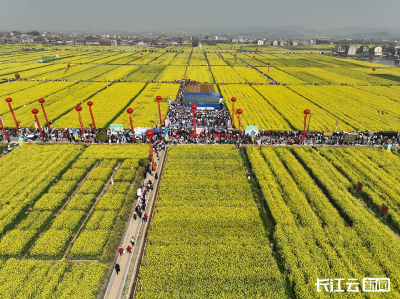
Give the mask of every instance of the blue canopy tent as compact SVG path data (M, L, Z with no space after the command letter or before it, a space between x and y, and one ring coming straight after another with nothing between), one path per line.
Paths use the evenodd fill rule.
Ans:
M152 129L155 134L157 134L161 133L161 130L157 128L153 128L155 129Z

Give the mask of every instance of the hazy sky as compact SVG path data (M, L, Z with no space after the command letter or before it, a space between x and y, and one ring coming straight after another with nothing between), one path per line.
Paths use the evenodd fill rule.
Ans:
M44 30L77 30L86 31L89 25L92 32L107 30L125 30L131 32L138 32L152 30L172 29L211 28L217 26L243 26L250 25L274 27L278 26L293 25L319 29L352 26L400 28L400 0L387 0L382 3L370 0L228 0L207 0L197 1L159 0L145 1L119 0L115 1L97 0L0 0L0 30L39 30L41 25Z

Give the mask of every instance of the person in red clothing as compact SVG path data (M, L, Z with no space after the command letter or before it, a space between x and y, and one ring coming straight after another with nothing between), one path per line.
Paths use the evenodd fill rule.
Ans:
M147 222L147 216L148 218L147 213L145 213L142 219L142 222Z
M127 252L132 253L132 248L129 244L127 247Z
M119 249L120 256L124 255L123 254L124 249L122 245L121 245Z

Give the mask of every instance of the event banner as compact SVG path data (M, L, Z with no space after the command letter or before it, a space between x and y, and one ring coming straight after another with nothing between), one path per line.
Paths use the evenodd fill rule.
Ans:
M258 133L259 129L258 131L258 126L245 126L245 135L249 135L253 136Z
M96 139L99 140L108 140L108 136L107 133L96 133Z
M123 124L111 124L110 127L111 134L115 134L119 132L124 130L124 128Z
M220 98L220 93L196 93L185 92L183 97L185 105L186 104L190 103L199 104L219 104Z
M76 128L73 128L72 131L73 135L76 141L77 139L78 141L79 135L78 137L78 132Z
M146 131L151 129L152 128L144 127L137 127L135 128L134 129L135 135L143 135L147 132Z

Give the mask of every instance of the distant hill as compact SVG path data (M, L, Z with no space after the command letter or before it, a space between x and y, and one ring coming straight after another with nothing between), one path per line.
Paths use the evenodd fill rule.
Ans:
M306 28L301 26L290 25L286 26L273 27L253 26L217 26L208 28L186 29L184 30L189 33L196 34L206 33L213 34L243 35L263 35L267 36L282 35L291 36L289 35L300 36L322 36L365 35L365 34L372 35L400 35L400 28L396 29L386 28L370 28L357 26L325 29L320 29ZM167 32L173 32L182 31L182 29L172 29Z

